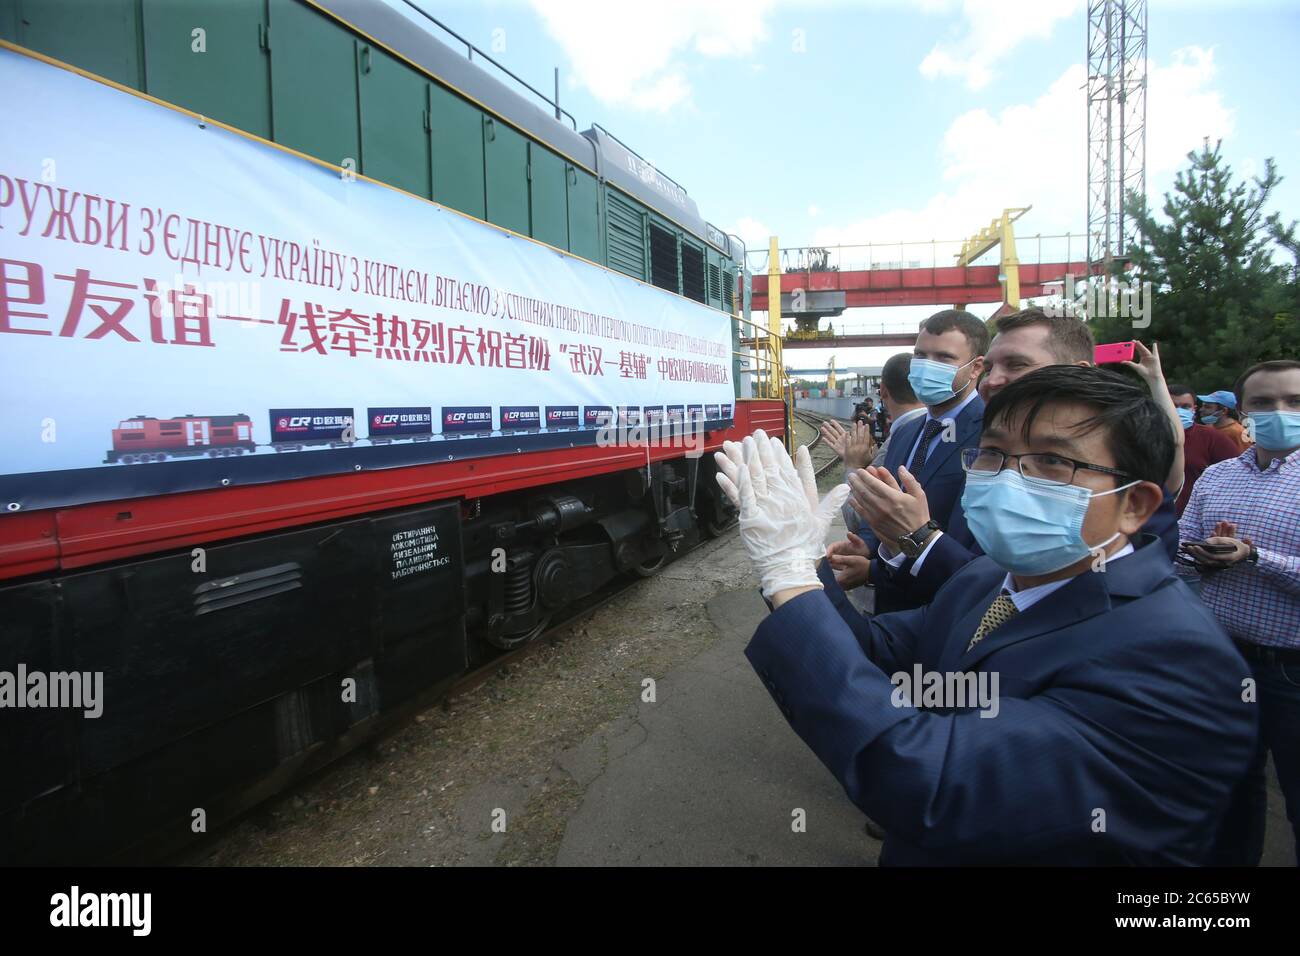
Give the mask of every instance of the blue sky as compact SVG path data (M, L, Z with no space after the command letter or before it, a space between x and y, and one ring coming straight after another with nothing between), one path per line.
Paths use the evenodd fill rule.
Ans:
M577 117L580 129L599 121L686 188L710 222L740 234L753 249L775 233L784 246L964 238L1008 206L1034 206L1016 226L1024 259L1026 235L1085 231L1085 4L1080 0L871 0L785 3L774 0L662 0L654 5L588 0L506 0L468 3L416 0L434 15L542 90L552 89L552 68L560 67L562 105ZM1157 206L1188 150L1221 137L1226 158L1240 172L1254 172L1273 156L1286 180L1271 206L1286 218L1300 218L1300 117L1293 63L1300 50L1300 4L1294 0L1154 0L1149 4L1148 197ZM913 323L930 310L859 310L836 323ZM876 363L893 350L841 350L839 364ZM803 351L797 365L824 364L830 353Z

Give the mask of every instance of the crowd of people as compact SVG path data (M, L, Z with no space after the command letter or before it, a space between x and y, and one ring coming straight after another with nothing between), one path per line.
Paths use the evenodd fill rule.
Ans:
M1158 347L1134 343L1132 360L1098 368L1092 333L1082 320L1028 308L999 318L994 329L962 309L941 311L922 323L913 353L893 356L880 373L880 409L859 405L848 428L828 421L822 433L844 460L845 482L821 498L806 448L790 457L781 441L759 433L718 453L719 484L740 510L740 534L771 610L745 652L787 720L884 835L881 863L1258 864L1264 848L1266 758L1270 751L1300 855L1300 360L1270 360L1242 370L1235 383L1204 382L1205 392L1165 381ZM989 676L1001 699L996 709L976 708L962 690ZM826 543L834 519L841 512L849 533Z

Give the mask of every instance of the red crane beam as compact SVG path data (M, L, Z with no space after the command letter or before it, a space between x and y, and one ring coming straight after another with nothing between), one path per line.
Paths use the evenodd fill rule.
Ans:
M938 305L956 302L998 302L1003 300L1002 286L998 279L999 265L845 271L806 271L782 273L780 290L784 293L802 289L808 291L843 291L848 308L864 307ZM1019 264L1021 297L1047 295L1046 285L1062 281L1066 274L1087 275L1087 262ZM756 277L751 308L756 311L767 311L767 290L760 277Z

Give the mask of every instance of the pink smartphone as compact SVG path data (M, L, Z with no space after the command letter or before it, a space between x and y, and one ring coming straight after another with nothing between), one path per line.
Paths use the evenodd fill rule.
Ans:
M1094 348L1094 361L1097 365L1121 363L1127 361L1133 361L1135 353L1135 341L1098 345Z

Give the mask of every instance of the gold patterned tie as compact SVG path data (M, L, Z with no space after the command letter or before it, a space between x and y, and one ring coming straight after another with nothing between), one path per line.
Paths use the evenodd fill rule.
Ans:
M967 653L979 642L991 632L1004 624L1019 611L1006 591L1002 591L985 612L976 631L967 648Z

